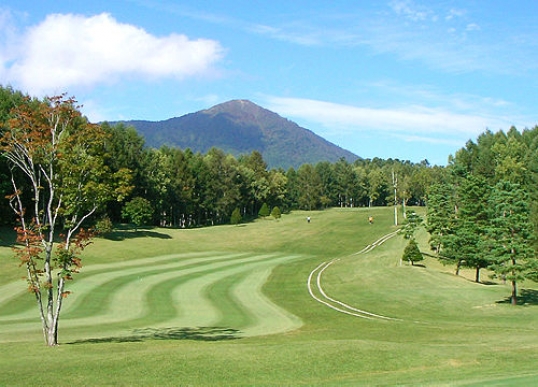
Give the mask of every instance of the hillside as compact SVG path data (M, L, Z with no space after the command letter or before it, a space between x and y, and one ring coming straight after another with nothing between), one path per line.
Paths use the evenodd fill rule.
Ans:
M176 146L182 149L189 148L195 152L205 153L213 146L237 156L257 150L262 154L269 167L296 168L305 163L315 164L320 161L334 162L343 157L351 162L360 157L327 141L321 137L289 120L282 117L247 100L232 100L201 111L162 121L142 121L138 120L124 121L125 125L133 125L145 139L148 146L157 148L163 145Z

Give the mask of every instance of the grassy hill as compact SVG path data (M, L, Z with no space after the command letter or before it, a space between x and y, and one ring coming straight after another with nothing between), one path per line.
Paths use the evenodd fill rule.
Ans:
M506 301L511 289L503 283L475 284L472 271L456 278L451 269L428 257L420 267L399 263L405 243L399 235L388 239L371 250L365 248L395 230L391 208L370 209L333 209L321 212L295 212L277 221L267 219L244 225L187 230L158 229L116 232L112 239L99 239L84 252L85 267L72 285L60 331L60 347L51 349L42 345L33 298L23 292L22 269L17 267L9 246L0 248L0 385L246 385L337 385L535 385L538 380L538 308L536 283L523 284L526 306L511 307ZM374 215L374 225L367 224L368 215ZM420 239L424 246L428 236L422 232Z

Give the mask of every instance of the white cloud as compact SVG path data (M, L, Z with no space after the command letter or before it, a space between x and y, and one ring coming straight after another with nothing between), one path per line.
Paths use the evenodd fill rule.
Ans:
M1 83L9 83L33 94L39 94L60 91L73 87L90 86L111 81L126 76L153 79L167 77L178 79L210 72L213 65L223 56L223 49L217 41L203 39L191 40L184 35L174 34L164 37L153 36L144 30L135 26L118 22L111 15L104 13L91 17L69 14L58 14L50 15L41 23L25 31L19 40L16 52L0 52L2 78Z

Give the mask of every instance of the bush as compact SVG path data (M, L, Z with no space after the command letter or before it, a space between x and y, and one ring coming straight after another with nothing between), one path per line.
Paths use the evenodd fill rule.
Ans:
M113 231L113 224L109 217L108 216L104 216L104 217L98 220L95 225L95 230L98 236L100 236L109 233Z

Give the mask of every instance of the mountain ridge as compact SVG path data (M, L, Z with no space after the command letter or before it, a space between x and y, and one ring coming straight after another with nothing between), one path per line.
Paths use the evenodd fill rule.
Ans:
M134 127L145 139L148 146L158 148L163 145L176 146L182 149L190 148L194 152L205 153L214 146L237 157L242 154L248 154L255 150L260 152L270 168L296 168L305 163L314 164L321 161L334 162L342 158L352 162L360 157L328 141L296 123L245 99L237 99L221 103L206 109L161 121L128 120L120 122Z

